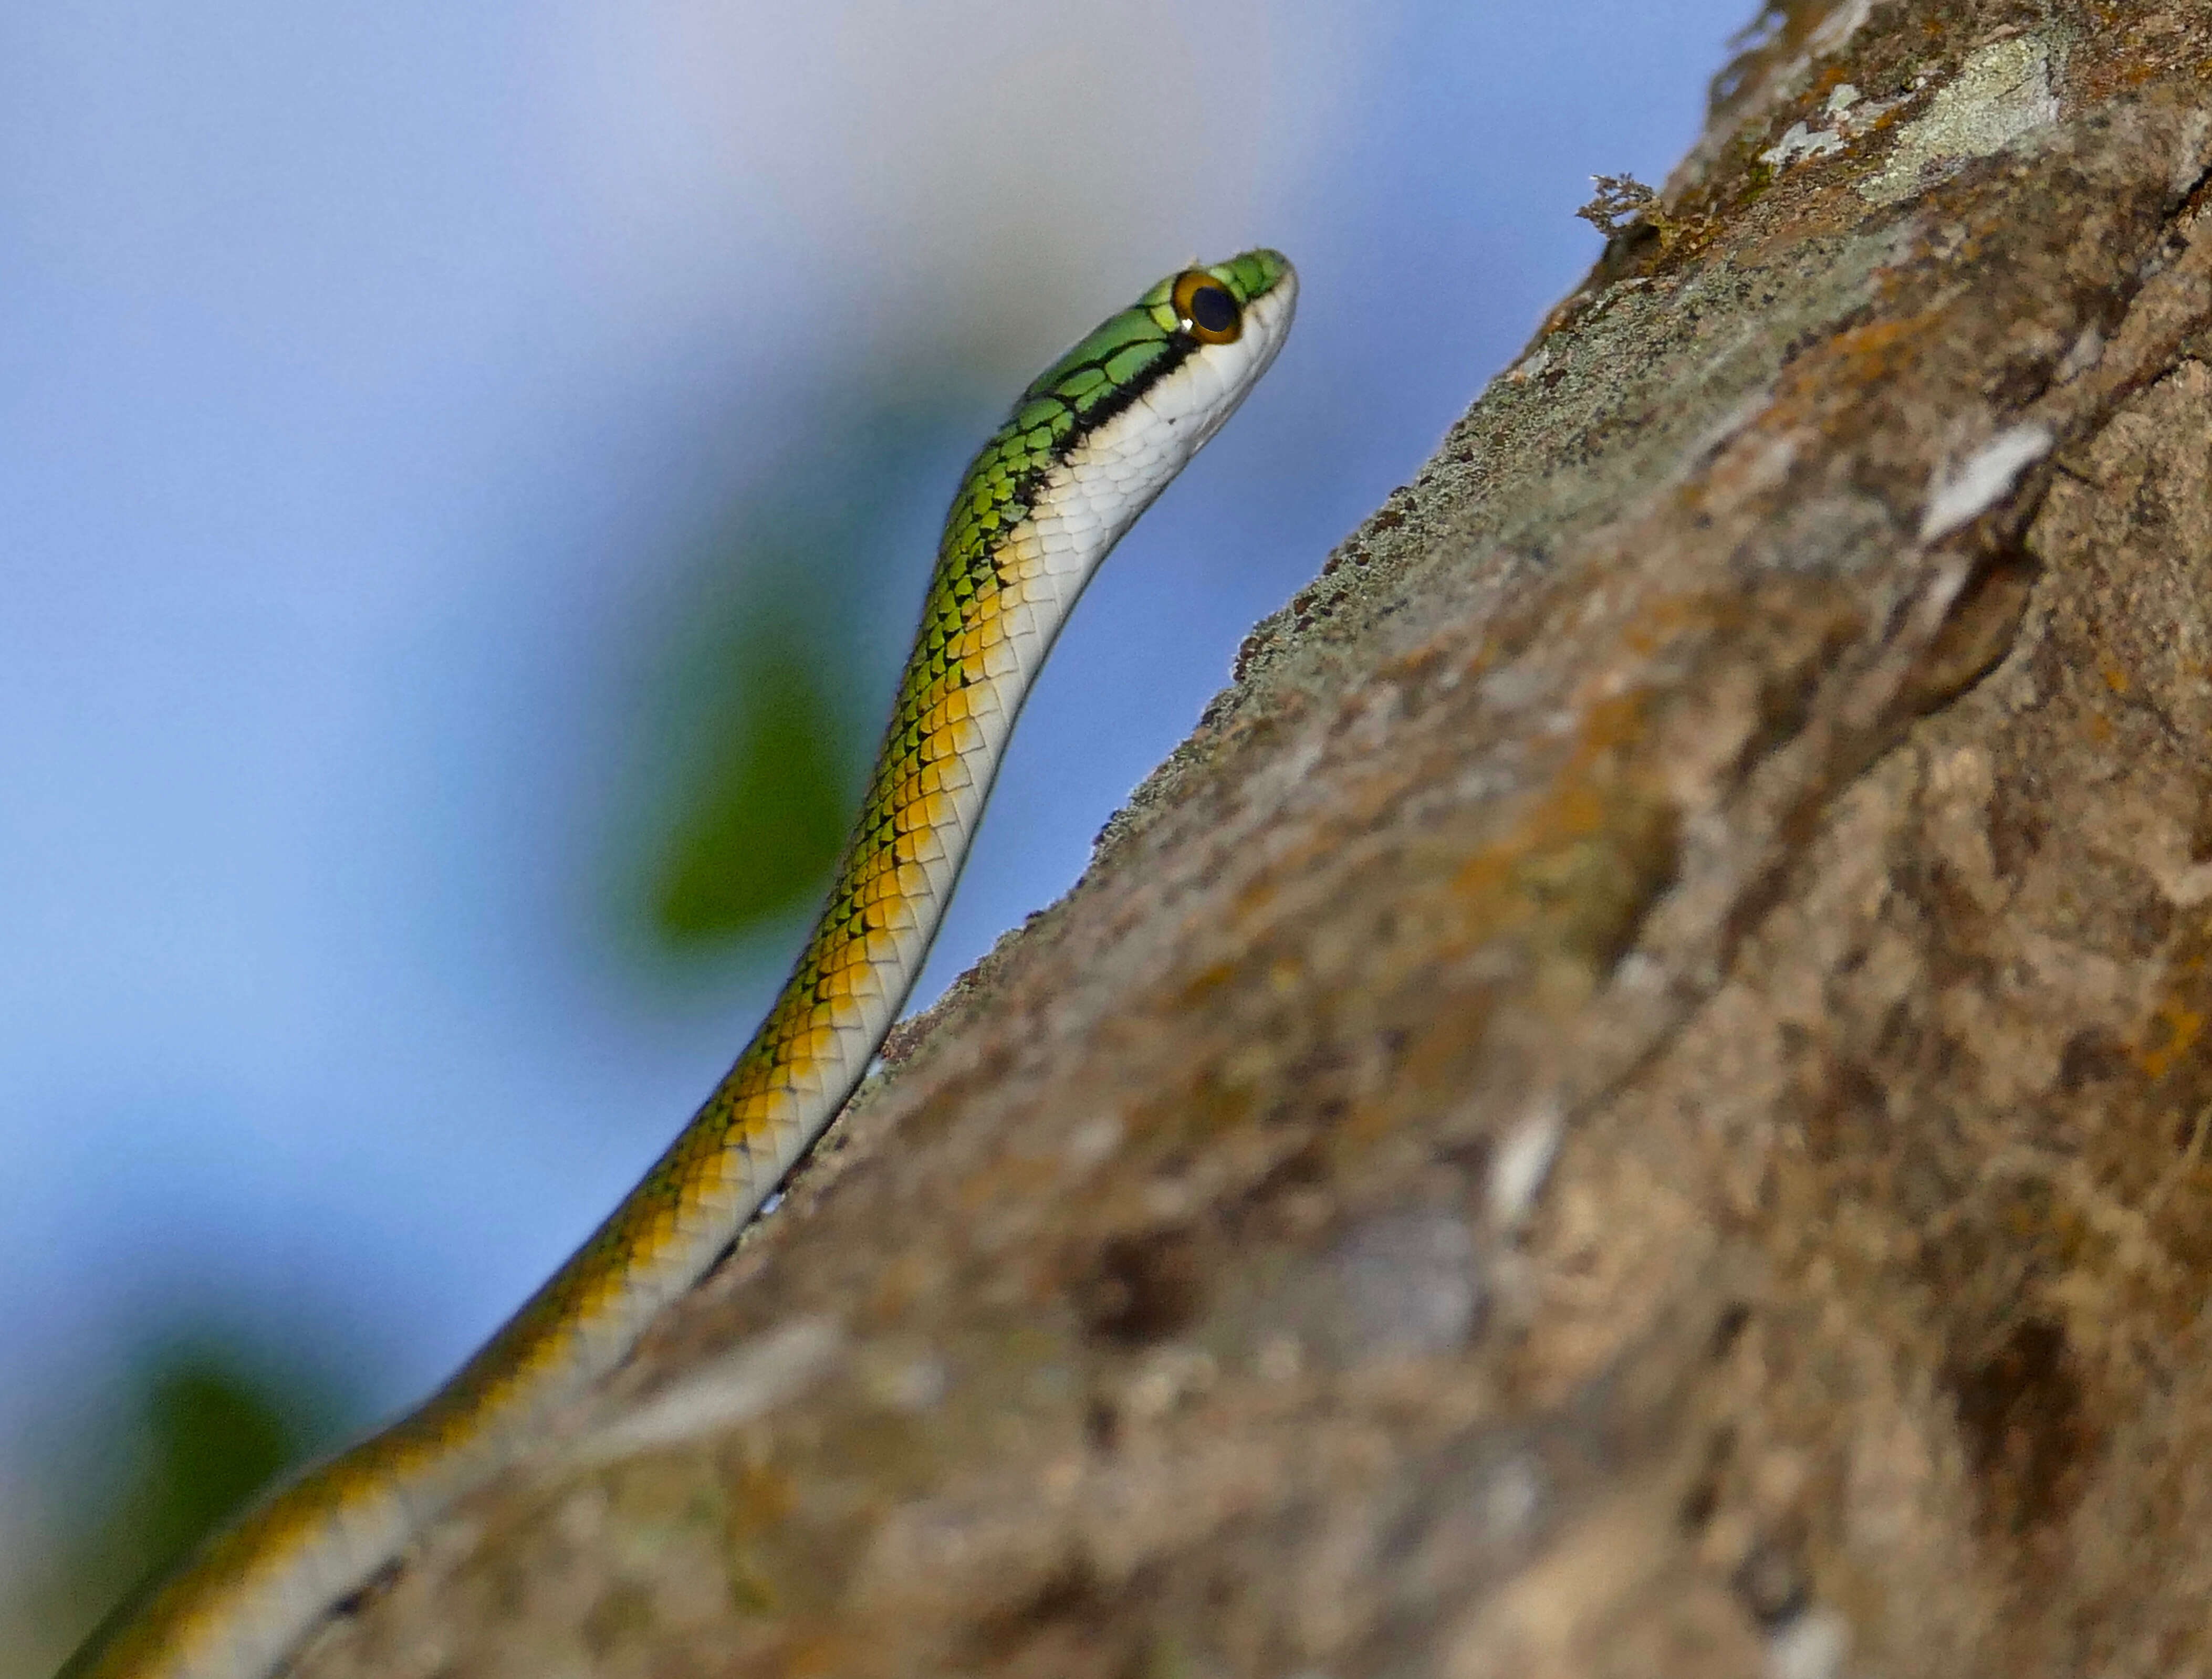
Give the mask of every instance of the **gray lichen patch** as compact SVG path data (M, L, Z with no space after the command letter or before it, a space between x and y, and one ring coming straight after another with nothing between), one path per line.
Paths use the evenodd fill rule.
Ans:
M1871 130L1907 101L1907 96L1876 100L1868 100L1854 84L1844 82L1832 89L1814 124L1802 119L1791 124L1778 142L1759 154L1759 161L1775 169L1784 169L1802 161L1844 153L1851 141Z
M1449 591L1459 609L1497 622L1549 573L1548 557L1604 521L1624 516L1630 495L1654 498L1711 460L1764 409L1794 346L1821 336L1873 299L1883 272L1911 253L1910 238L1888 228L1804 238L1747 259L1724 256L1681 276L1617 284L1544 338L1534 351L1490 385L1428 464L1332 555L1314 583L1255 627L1239 656L1237 683L1215 699L1199 732L1139 788L1101 836L1101 864L1229 739L1336 689L1381 646L1400 648L1423 638L1425 616L1407 609L1432 588ZM1861 523L1826 518L1820 541Z
M1760 154L1761 161L1780 169L1802 160L1841 153L1845 146L1844 137L1838 129L1811 130L1802 120L1792 124L1775 145Z
M1908 197L1972 159L1994 154L2058 122L2061 105L2053 87L2055 41L2045 33L2022 33L1989 45L1971 54L1954 76L1935 90L1927 114L1903 126L1881 167L1858 186L1862 195L1875 203L1890 203Z
M1872 16L1872 0L1771 0L1738 42L1741 50L1714 81L1711 118L1705 133L1668 179L1666 196L1670 199L1705 185L1743 124L1758 122L1769 107L1796 96L1820 64L1848 48Z

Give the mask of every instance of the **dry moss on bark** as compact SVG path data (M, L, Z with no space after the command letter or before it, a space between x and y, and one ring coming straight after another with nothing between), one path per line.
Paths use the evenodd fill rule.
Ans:
M304 1676L1032 1673L1036 1675L2152 1672L2212 1668L2212 1361L2202 1302L2212 1243L2212 639L2204 574L2212 532L2212 233L2199 218L2212 147L2212 18L2201 5L1789 5L1722 86L1713 129L1667 190L1668 240L1632 229L1425 467L1244 649L1238 682L1116 825L1089 878L919 1031L770 1221L540 1453L441 1527L298 1665Z

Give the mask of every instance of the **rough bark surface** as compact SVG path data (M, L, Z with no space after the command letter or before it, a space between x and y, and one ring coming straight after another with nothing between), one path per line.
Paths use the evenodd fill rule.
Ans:
M1712 128L1655 205L1403 488L1245 648L1237 684L1109 834L1089 877L920 1026L772 1218L538 1454L440 1528L297 1663L301 1679L575 1675L1440 1676L2212 1672L2212 7L1848 0L1782 7L1717 89Z

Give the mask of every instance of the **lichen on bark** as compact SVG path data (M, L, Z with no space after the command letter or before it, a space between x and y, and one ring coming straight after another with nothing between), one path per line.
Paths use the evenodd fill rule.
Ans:
M305 1676L1511 1674L2185 1672L2212 1667L2212 1346L2202 1305L2212 1247L2212 803L2210 429L2212 17L2199 5L1849 0L1784 6L1717 88L1713 125L1662 195L1669 238L1635 222L1421 470L1244 646L1237 681L1111 828L1086 879L916 1027L773 1218L533 1457L439 1528L297 1664Z

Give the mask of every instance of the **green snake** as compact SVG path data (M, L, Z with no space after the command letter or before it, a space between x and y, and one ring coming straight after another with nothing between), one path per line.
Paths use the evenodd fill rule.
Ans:
M855 1089L915 983L957 880L1018 712L1077 597L1116 542L1238 405L1280 349L1295 311L1297 275L1281 254L1261 249L1169 276L1082 339L1030 385L970 465L951 504L916 637L860 812L824 911L770 1012L726 1076L635 1189L501 1330L422 1406L337 1457L283 1485L94 1634L58 1679L264 1679L336 1604L361 1589L434 1518L518 1455L554 1412L625 1357L653 1316L713 1267Z

